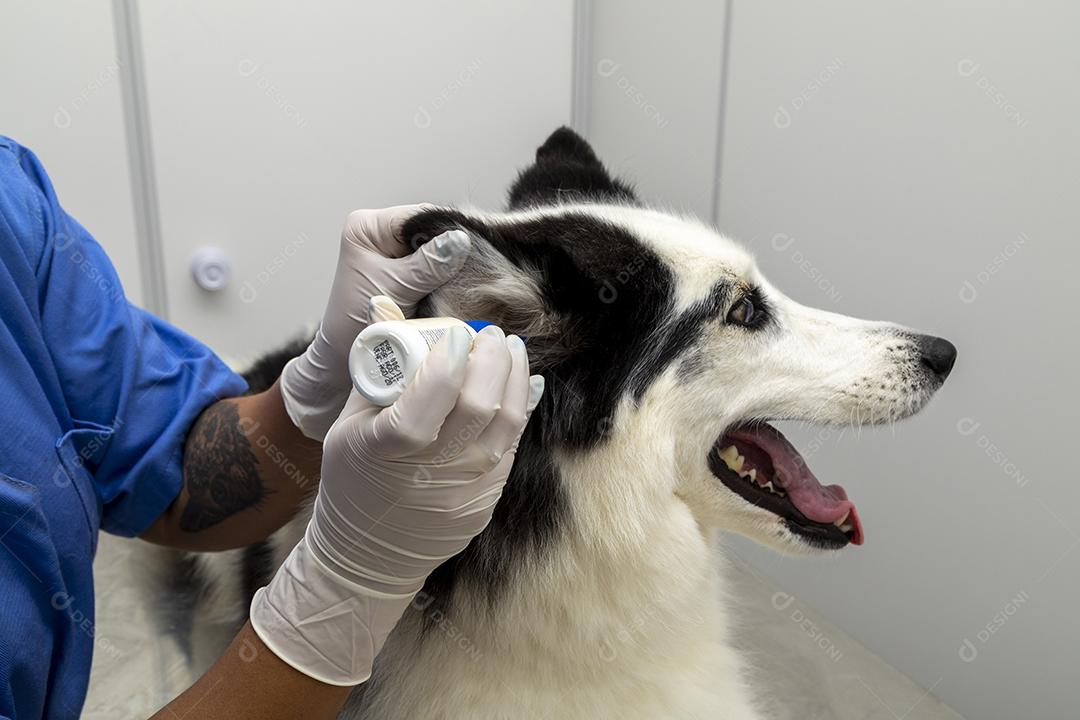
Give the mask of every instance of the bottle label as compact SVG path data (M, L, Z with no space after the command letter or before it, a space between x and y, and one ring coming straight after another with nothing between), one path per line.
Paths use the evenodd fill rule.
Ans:
M389 387L402 380L404 376L399 359L393 347L387 339L375 345L372 351L375 359L378 365L379 371L385 385Z
M446 332L448 328L435 328L431 329L422 329L418 331L426 343L429 349L433 348L443 336Z

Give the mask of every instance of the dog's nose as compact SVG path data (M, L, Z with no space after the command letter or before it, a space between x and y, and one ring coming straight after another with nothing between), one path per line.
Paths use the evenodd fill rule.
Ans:
M921 356L921 362L943 381L948 377L955 363L957 352L956 347L949 341L939 337L924 335L917 335L916 344Z

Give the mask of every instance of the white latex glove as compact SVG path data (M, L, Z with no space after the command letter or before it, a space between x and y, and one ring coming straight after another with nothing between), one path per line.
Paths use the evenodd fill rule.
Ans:
M399 399L387 408L376 407L354 392L324 442L321 483L308 529L267 588L259 590L251 605L251 622L259 637L284 661L305 674L332 685L356 685L369 677L374 657L430 572L460 551L487 525L511 467L520 436L543 391L543 377L528 375L528 360L523 341L490 325L477 334L470 354L470 337L463 328L452 328L434 348ZM388 309L383 305L371 309L376 318Z
M319 330L306 352L288 363L281 376L280 386L286 410L296 426L308 437L321 440L344 406L351 387L347 366L348 353L355 338L366 325L369 299L383 293L398 303L405 316L411 316L420 300L452 277L463 264L469 252L470 244L466 233L457 229L438 236L415 252L408 240L400 237L401 229L407 219L426 207L420 204L376 210L359 210L349 214L342 232L337 267L328 302Z

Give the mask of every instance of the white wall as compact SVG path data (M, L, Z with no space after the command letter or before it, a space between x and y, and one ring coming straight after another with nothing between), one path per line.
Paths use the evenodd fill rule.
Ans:
M1080 628L1073 617L1080 567L1080 492L1073 453L1073 410L1080 398L1075 372L1078 343L1069 309L1075 304L1080 150L1080 96L1074 88L1080 64L1080 8L1074 3L868 3L840 1L734 3L720 213L721 227L751 242L765 271L800 300L850 314L895 320L951 338L959 348L957 367L934 403L922 416L894 428L825 438L812 463L821 478L843 482L858 501L868 544L830 564L787 560L740 544L758 566L959 710L971 718L1076 718ZM813 430L798 432L803 448L816 439Z
M720 4L595 1L594 46L599 57L611 56L669 124L645 123L642 111L592 67L591 135L605 160L637 177L646 196L707 215L715 207L721 229L747 242L770 279L803 302L854 315L894 320L951 338L961 351L953 375L929 410L900 426L858 433L787 428L823 481L844 483L858 503L869 541L829 562L785 558L736 538L731 549L971 718L1060 718L1077 716L1076 668L1080 666L1080 628L1071 611L1080 588L1080 492L1071 448L1072 412L1080 400L1074 369L1078 346L1069 309L1075 304L1080 150L1080 96L1074 87L1080 66L1080 7L1073 3L864 3L856 0L733 2L729 18L724 113L716 118L715 70L725 32ZM918 717L918 708L886 708L897 717ZM718 169L712 128L723 136ZM854 692L874 693L852 676ZM717 169L721 186L708 184Z
M592 2L591 49L584 68L590 100L583 129L608 169L633 180L641 197L678 211L688 211L707 219L714 215L723 61L724 3L681 0L661 3L641 1L600 0Z

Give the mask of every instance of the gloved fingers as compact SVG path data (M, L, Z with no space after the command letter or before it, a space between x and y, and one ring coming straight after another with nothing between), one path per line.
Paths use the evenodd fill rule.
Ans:
M377 412L380 408L369 401L352 388L345 403L343 408L335 422L336 425L361 412L374 408Z
M472 245L468 235L464 230L456 229L442 233L409 255L388 261L385 270L385 292L404 305L411 306L444 284L457 273L467 260Z
M408 239L402 237L402 227L409 218L422 211L434 209L434 204L413 204L396 206L380 209L363 209L354 211L348 215L342 233L342 239L356 246L388 258L398 258L412 253L415 247Z
M505 335L501 329L494 325L488 325L481 330L474 339L466 371L466 376L457 403L440 429L438 438L431 450L436 453L433 462L437 465L452 459L477 440L500 409L513 363L513 359Z
M503 454L494 467L478 479L480 486L487 489L480 495L483 504L486 508L486 517L480 515L470 518L474 532L478 534L488 523L495 507L501 496L515 460L515 449Z
M520 430L509 451L510 454L515 453L520 442L523 432L542 397L546 386L546 379L541 375L538 374L530 376L530 383L529 394L527 402L525 422L522 425Z
M538 375L530 377L527 352L522 340L516 336L509 336L507 342L513 365L505 387L505 391L498 412L478 439L477 444L490 459L499 460L515 446L525 426L543 391L544 383L543 377Z
M369 447L385 457L398 457L417 453L431 445L448 415L456 404L464 381L471 337L465 328L455 327L449 330L432 349L398 399L390 406L379 412L364 439Z
M322 329L328 343L338 351L341 343L351 343L357 333L364 327L368 311L366 300L376 294L387 294L396 297L399 289L394 266L395 261L411 253L412 247L400 238L401 227L406 220L417 212L435 206L409 205L376 210L357 210L348 215L342 233L337 270L331 290L331 295ZM409 297L401 302L414 304L420 297Z
M406 320L405 316L400 307L389 297L385 295L376 295L370 299L368 307L368 324L372 324L377 322L395 320Z

